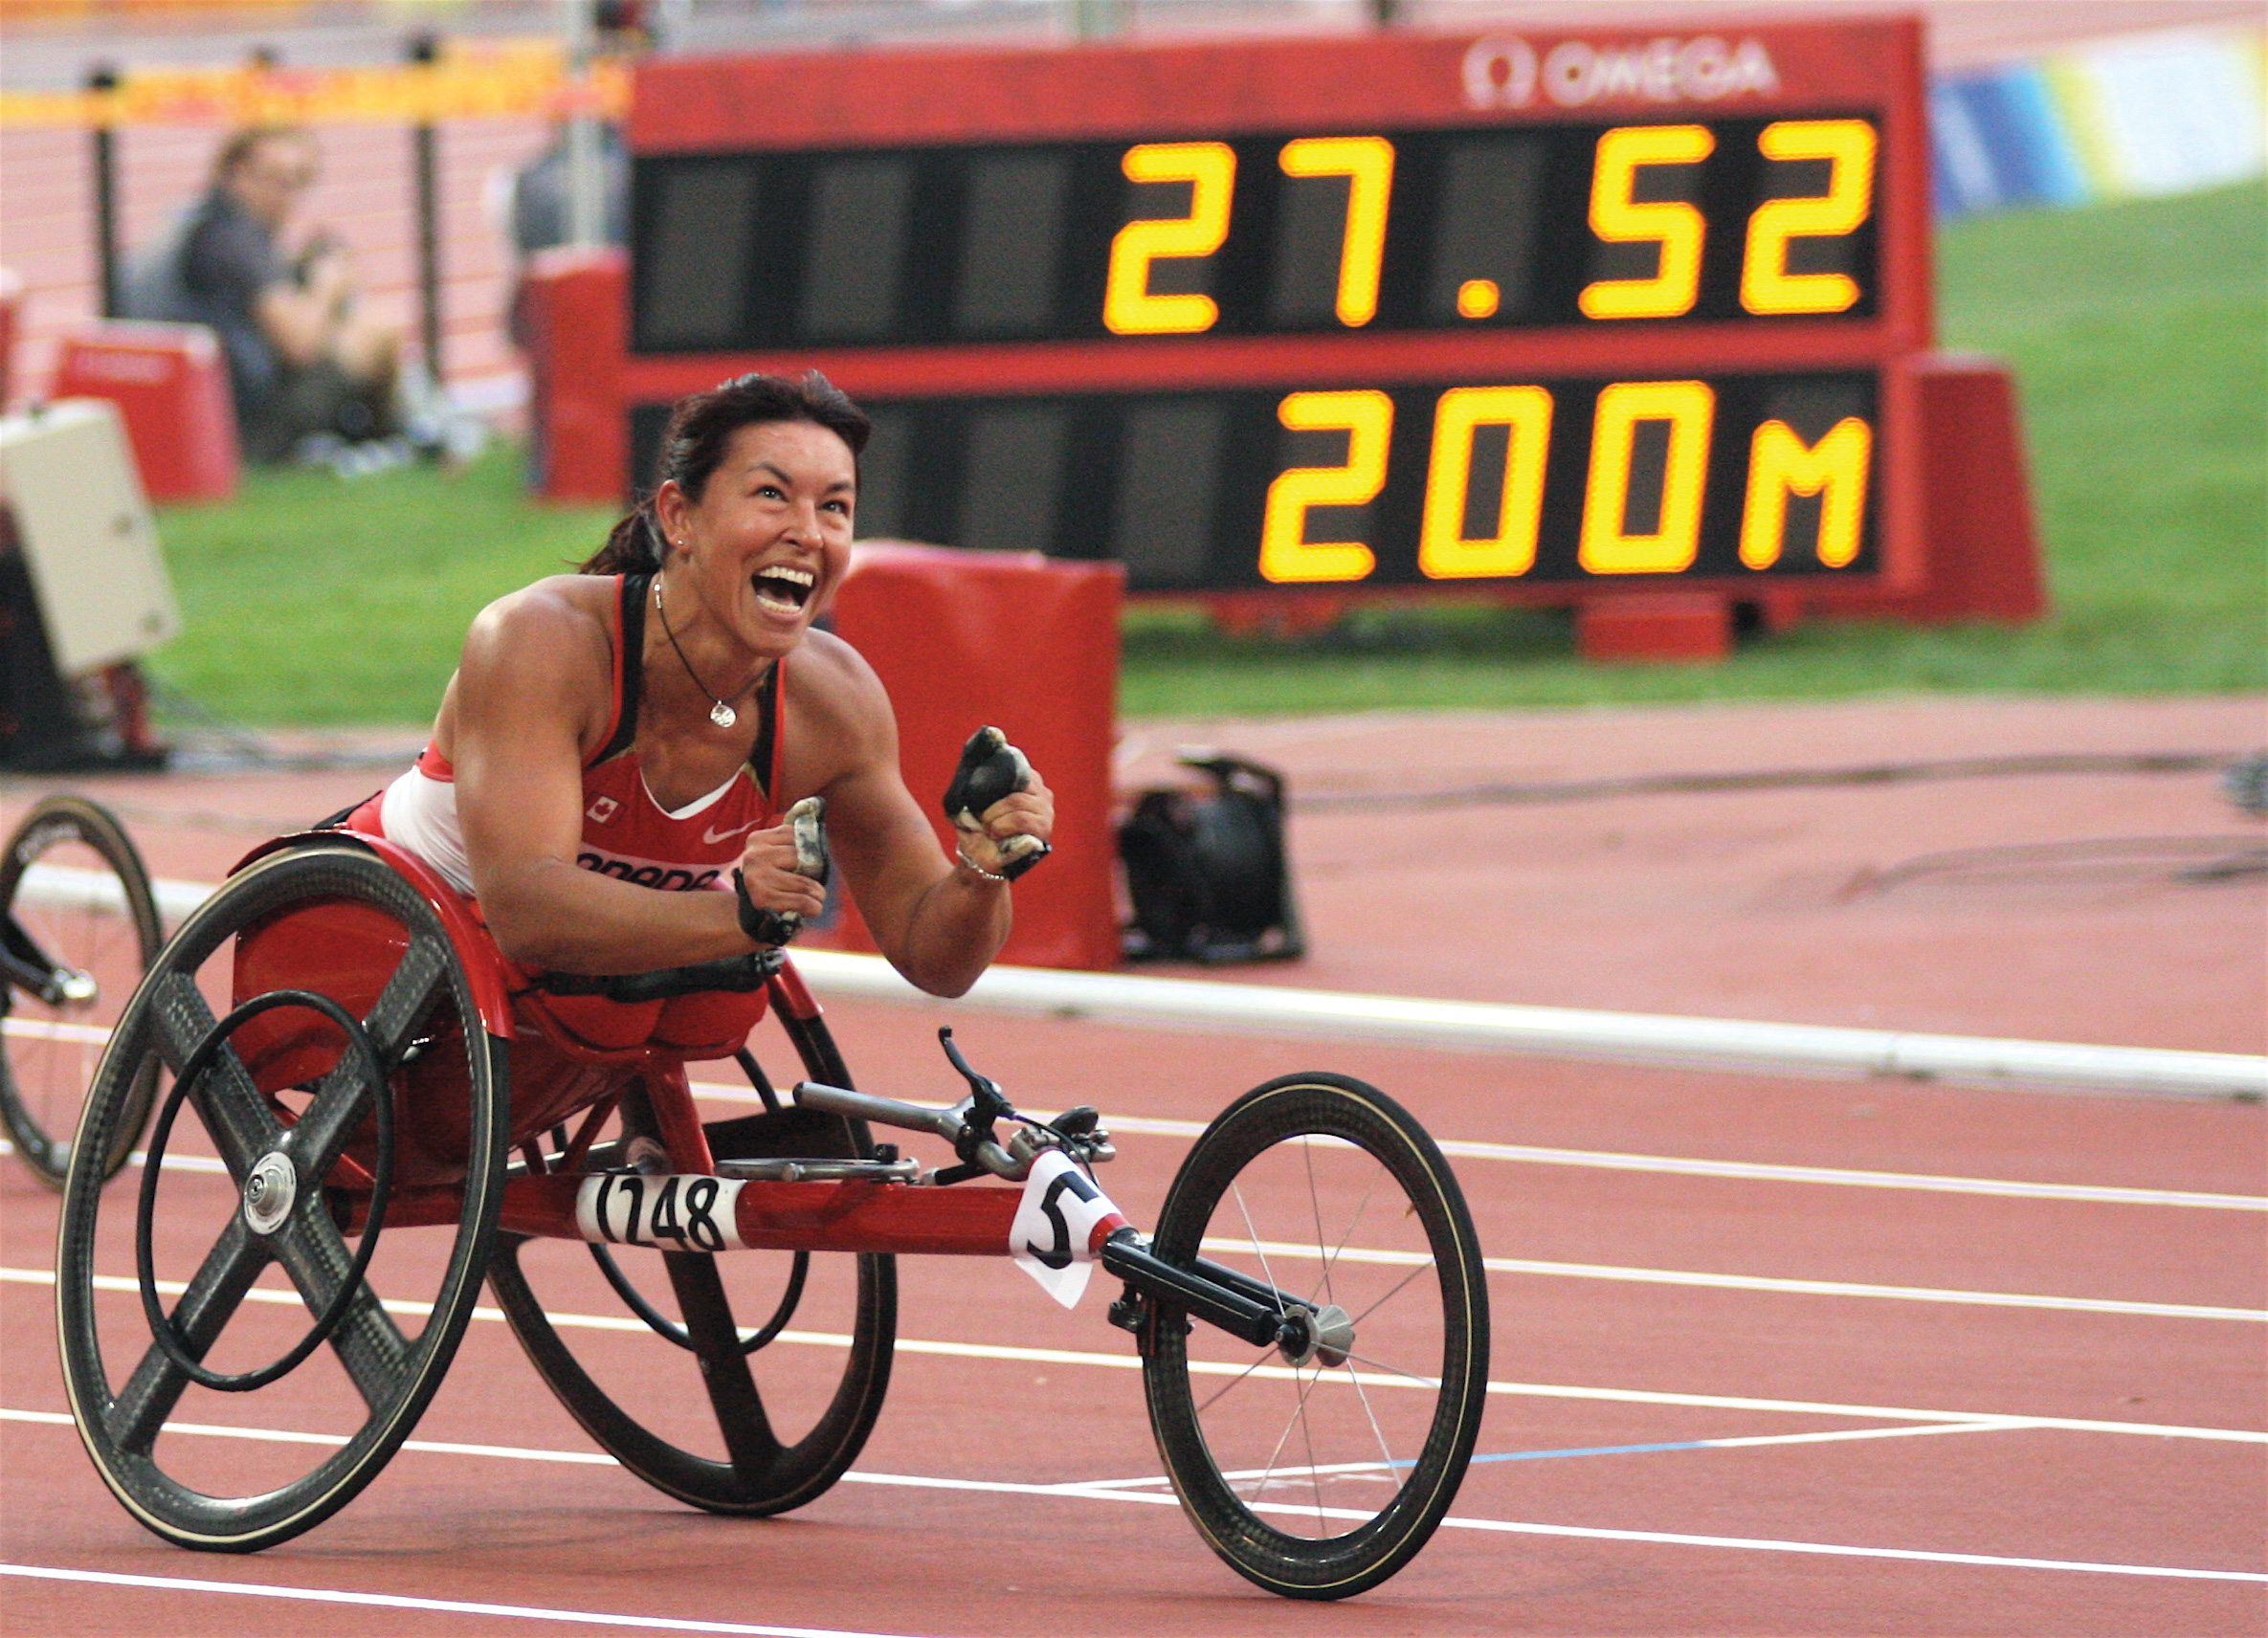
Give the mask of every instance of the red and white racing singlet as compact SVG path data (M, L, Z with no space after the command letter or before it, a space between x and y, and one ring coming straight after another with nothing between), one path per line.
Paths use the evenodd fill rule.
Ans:
M653 576L618 576L613 623L612 716L601 746L583 764L583 829L576 862L581 868L657 891L733 891L730 876L751 831L779 823L771 793L778 788L783 753L781 726L783 658L760 684L754 704L761 726L749 758L718 788L675 811L663 808L647 786L634 744L642 678L643 629ZM385 837L415 852L469 899L474 890L456 807L453 766L430 742L411 768L347 816L344 828ZM709 998L685 997L667 1005L692 1029L655 1030L663 1004L630 1007L585 998L544 997L541 1009L592 1045L622 1046L634 1039L673 1038L677 1044L711 1043L713 1020L690 1016L707 1010L686 1005ZM763 995L718 997L739 1020L740 1035L762 1014Z

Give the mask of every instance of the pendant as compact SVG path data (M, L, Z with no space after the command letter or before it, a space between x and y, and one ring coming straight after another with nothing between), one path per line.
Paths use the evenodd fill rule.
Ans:
M720 728L728 729L737 723L737 714L729 704L720 701L714 704L709 719Z

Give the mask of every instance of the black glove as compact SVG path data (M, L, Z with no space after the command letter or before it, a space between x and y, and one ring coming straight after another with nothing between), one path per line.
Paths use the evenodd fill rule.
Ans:
M969 738L944 799L944 811L958 833L962 860L983 874L1013 881L1053 850L1038 838L1020 833L996 842L985 832L981 816L1001 799L1029 787L1034 776L1028 760L996 726L984 726Z
M796 873L824 884L831 874L831 861L824 832L824 799L813 795L794 804L785 817L791 830L797 855ZM804 920L799 914L756 907L749 898L741 870L733 871L740 924L745 935L762 945L786 945L800 932Z

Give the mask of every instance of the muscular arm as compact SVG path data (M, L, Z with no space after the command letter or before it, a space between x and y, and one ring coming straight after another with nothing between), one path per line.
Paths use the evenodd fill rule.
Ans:
M820 793L827 797L831 847L860 911L881 952L907 980L931 994L957 997L973 985L1005 942L1013 920L1010 889L950 863L900 775L896 723L886 695L870 668L848 647L822 633L812 633L791 670L791 686L802 692L806 731L832 753Z
M576 868L583 808L581 764L584 742L602 731L612 664L605 625L554 582L540 583L491 607L474 623L443 719L443 747L455 764L457 806L476 890L490 927L507 957L546 970L624 974L746 953L754 945L741 931L733 896L720 893L659 893Z

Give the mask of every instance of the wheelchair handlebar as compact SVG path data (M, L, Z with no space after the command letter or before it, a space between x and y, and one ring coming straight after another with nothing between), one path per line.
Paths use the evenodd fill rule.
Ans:
M967 1098L946 1109L904 1102L806 1080L789 1090L796 1105L902 1129L931 1133L952 1144L958 1154L966 1148L967 1164L1010 1181L1021 1181L1030 1174L1033 1153L1012 1154L989 1135L966 1145L970 1127L967 1118L975 1101Z

